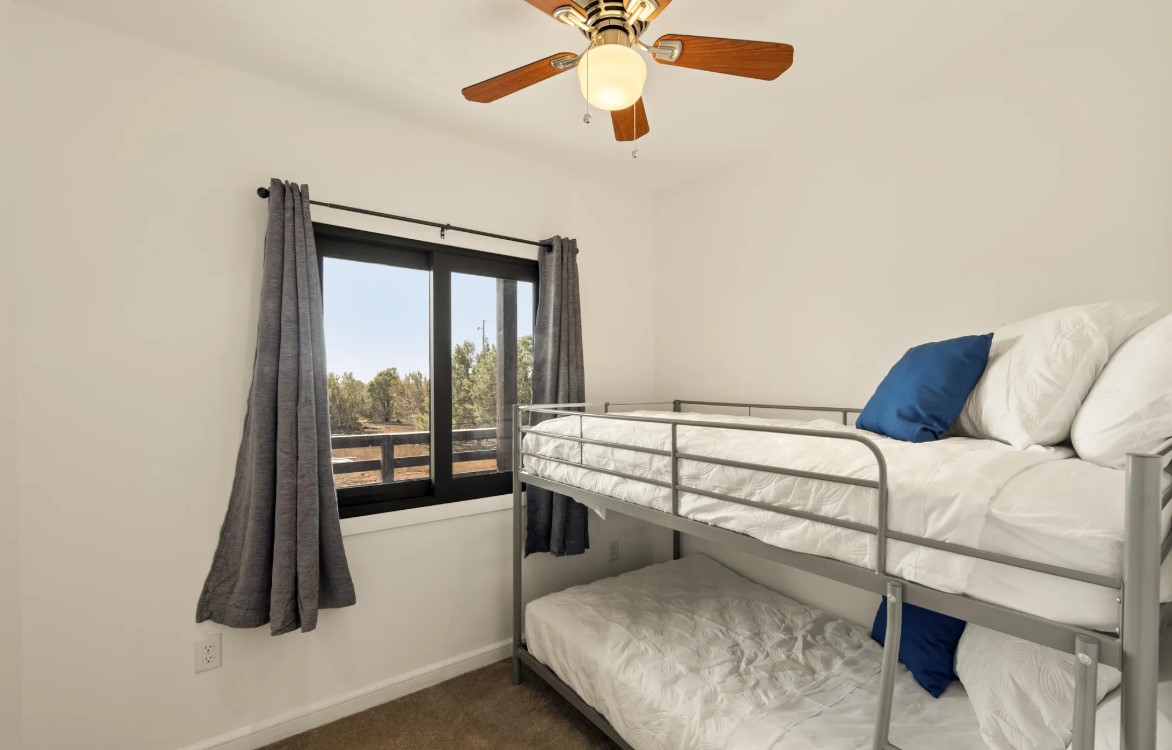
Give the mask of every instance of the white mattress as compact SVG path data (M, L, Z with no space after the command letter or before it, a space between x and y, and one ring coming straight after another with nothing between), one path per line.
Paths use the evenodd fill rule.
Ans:
M1039 465L1015 477L991 503L981 535L979 548L1109 576L1121 576L1123 564L1125 487L1124 472L1077 459L1067 459ZM1115 590L982 561L976 561L964 592L968 595L1043 617L1094 629L1113 629L1117 623L1118 607ZM1161 602L1172 601L1172 555L1163 566L1161 580ZM1164 533L1168 532L1172 504L1164 514Z
M824 420L804 421L661 412L632 412L636 415L805 428L866 435L879 447L888 465L889 527L907 533L1114 576L1122 573L1124 473L1076 459L1068 448L1017 449L995 441L961 438L918 444L902 442ZM888 572L950 593L963 593L1044 617L1092 628L1114 628L1118 614L1114 591L893 541L889 546ZM669 458L557 439L556 435L572 435L621 444L662 449L670 447L670 428L663 424L563 416L535 427L544 434L525 436L525 451L581 463L580 467L527 456L526 469L535 475L611 497L669 512L670 490L593 471L592 466L664 481L671 479ZM856 442L729 429L679 426L679 452L868 479L877 479L876 463L868 448ZM680 481L684 485L872 525L877 523L877 492L872 489L685 460L680 462ZM874 568L875 538L871 535L687 493L680 497L680 515L753 536L773 545ZM1172 600L1172 577L1165 576L1164 602Z
M703 556L695 555L540 598L526 607L526 634L530 651L599 712L638 750L862 750L871 748L882 651L864 628L798 603L751 582ZM939 700L933 700L902 666L897 676L891 740L905 750L984 750L974 712L960 683L954 683Z

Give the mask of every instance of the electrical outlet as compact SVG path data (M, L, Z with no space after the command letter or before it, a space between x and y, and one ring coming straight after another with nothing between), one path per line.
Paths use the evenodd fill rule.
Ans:
M613 562L620 560L620 540L614 539L609 541L609 561Z
M206 638L196 640L194 644L194 664L195 672L198 673L222 667L222 635L218 633Z

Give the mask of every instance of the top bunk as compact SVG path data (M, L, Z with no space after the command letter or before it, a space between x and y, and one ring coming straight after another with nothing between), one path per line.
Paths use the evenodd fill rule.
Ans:
M901 584L903 600L1070 653L1081 639L1097 641L1102 662L1119 667L1122 602L1127 572L1156 576L1170 549L1168 449L1157 455L1131 456L1125 472L1082 461L1066 447L1019 449L996 441L957 437L926 443L906 443L850 426L852 408L675 401L662 404L571 404L518 407L514 444L517 481L570 496L601 513L618 512L878 593L886 593L891 582ZM835 419L802 420L752 416L755 412L833 415ZM1159 601L1172 601L1172 576L1164 576ZM700 412L714 408L744 410L744 416ZM1127 533L1146 518L1159 518L1139 533ZM620 411L635 406L661 407L652 410Z

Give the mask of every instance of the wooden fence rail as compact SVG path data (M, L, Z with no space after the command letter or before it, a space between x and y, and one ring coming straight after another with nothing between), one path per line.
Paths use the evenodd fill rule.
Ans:
M338 460L333 461L334 474L345 474L380 471L382 483L392 482L395 468L426 466L430 464L430 455L395 457L395 445L430 445L430 432L395 433L359 435L336 435L331 437L332 449L380 447L380 458L360 461ZM453 430L453 442L464 442L498 438L497 428ZM496 459L499 451L495 448L459 452L453 453L453 463Z

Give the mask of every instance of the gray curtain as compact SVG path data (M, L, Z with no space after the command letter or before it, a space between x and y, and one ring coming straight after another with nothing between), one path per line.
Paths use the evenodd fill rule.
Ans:
M533 402L538 404L584 402L585 396L582 333L576 240L555 237L548 241L551 247L540 252L537 315L534 336ZM589 547L587 509L568 497L530 486L527 490L527 531L525 553L549 552L557 556L583 554Z
M332 470L321 287L310 212L308 186L271 181L256 355L252 382L233 486L217 549L198 604L197 621L211 620L232 627L258 627L270 622L272 635L316 628L319 608L352 606L356 600L342 539Z

